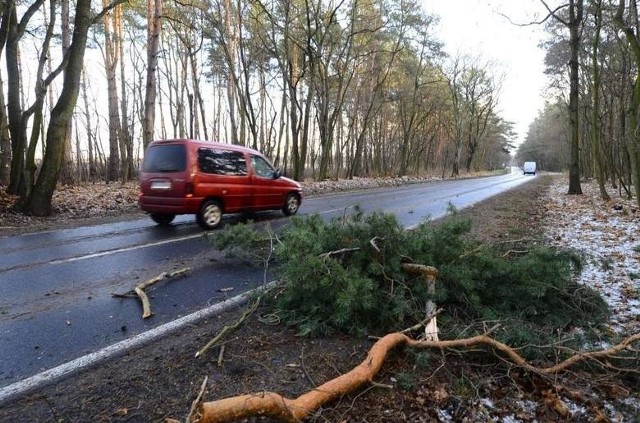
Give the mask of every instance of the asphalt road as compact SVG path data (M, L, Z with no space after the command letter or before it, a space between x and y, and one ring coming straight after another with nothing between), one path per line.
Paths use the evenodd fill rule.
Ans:
M179 216L171 227L158 227L148 218L112 224L51 231L0 238L0 388L149 330L258 286L271 278L263 269L225 258L209 246L201 229L196 225L192 216ZM517 171L509 175L474 179L444 181L391 188L341 193L304 200L299 215L319 214L328 219L343 215L358 205L365 211L380 209L396 214L405 228L417 225L423 218L443 216L450 204L463 208L531 180ZM184 268L192 269L186 277L163 281L146 289L151 301L153 317L142 320L140 304L136 297L122 298L111 295L129 293L138 284L161 273ZM286 224L287 220L280 212L268 212L257 215L257 221L267 221L274 226ZM241 217L229 215L224 224L233 224Z

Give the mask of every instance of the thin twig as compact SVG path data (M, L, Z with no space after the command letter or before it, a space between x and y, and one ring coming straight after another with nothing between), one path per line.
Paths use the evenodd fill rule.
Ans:
M196 398L192 403L189 413L185 421L189 423L193 421L197 421L199 418L199 416L195 416L195 414L198 410L203 396L205 391L207 382L208 380L208 376L205 376L200 389L199 393Z
M405 329L400 332L401 333L405 334L409 332L421 329L424 326L436 316L444 309L441 308L436 310L435 310L431 313L424 319L418 323L410 327Z
M353 247L351 248L343 248L339 250L332 251L318 255L321 259L326 260L336 255L345 253L358 251L362 248L358 247Z
M260 302L261 297L258 297L253 305L246 309L238 321L231 325L224 326L220 332L195 354L196 358L204 354L208 349L219 341L226 333L236 329L245 321L247 317L253 313L257 308Z
M224 353L225 349L225 345L224 344L220 346L217 362L218 367L221 367L223 362Z

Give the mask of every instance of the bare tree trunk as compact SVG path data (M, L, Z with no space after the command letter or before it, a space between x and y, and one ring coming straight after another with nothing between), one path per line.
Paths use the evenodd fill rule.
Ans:
M11 140L12 160L9 187L9 192L20 195L22 203L26 202L31 186L31 180L27 178L28 174L25 154L27 147L27 122L29 118L39 107L41 112L42 88L42 67L47 55L52 30L53 16L49 23L45 39L40 54L38 76L38 86L36 90L36 102L27 112L22 111L23 88L22 84L20 62L19 41L24 34L29 20L43 4L43 0L38 0L30 6L18 23L15 2L6 2L2 20L2 36L6 36L6 51L5 55L7 67L8 81L8 93L7 104L9 129Z
M231 127L231 139L233 144L238 144L242 141L239 137L236 119L236 101L235 84L233 79L233 75L235 72L235 56L237 43L235 27L233 30L231 20L232 12L230 0L225 0L225 7L224 16L225 30L229 37L228 53L228 66L229 66L226 83L227 93L227 99L229 110L229 115Z
M638 149L639 126L640 120L638 114L640 111L640 70L637 68L640 63L640 42L638 32L637 4L635 0L630 0L629 14L634 26L627 25L623 17L625 6L625 0L619 0L618 8L614 21L620 30L624 32L628 43L633 53L636 64L636 73L634 87L630 104L627 113L629 123L626 129L623 133L625 137L628 152L631 174L631 178L636 196L637 205L640 205L640 161Z
M161 31L162 0L147 0L147 11L148 17L147 21L148 25L147 32L147 78L146 83L143 137L144 148L153 140L154 134L155 112L156 95L157 91L156 82L158 64L159 44L159 39Z
M9 133L8 119L4 94L4 89L0 89L0 186L4 187L9 185L11 173L11 139ZM7 41L9 26L9 21L5 20L11 15L4 12L0 18L2 19L0 27L0 57ZM4 87L4 81L0 73L0 87ZM4 6L8 8L13 6L7 3Z
M0 88L0 186L4 187L8 185L10 180L11 160L11 139L9 135L9 131L4 94L4 90ZM0 87L4 87L4 83L1 74L0 77ZM0 55L1 53L1 46L0 48Z
M96 176L96 167L94 153L94 146L93 139L94 137L91 124L91 113L89 107L87 83L86 73L83 69L82 76L82 96L84 104L84 112L85 118L88 153L88 180L93 181Z
M75 131L76 157L76 180L80 182L84 181L83 174L84 166L82 154L81 140L78 127L76 124Z
M26 193L25 182L23 178L25 166L26 134L22 122L21 87L22 81L19 66L19 41L25 30L18 25L15 2L6 5L3 16L3 28L6 24L8 33L5 56L7 69L8 87L7 104L9 132L10 132L12 157L10 175L10 181L8 191L13 194L22 195L24 200Z
M595 168L596 177L598 184L601 198L606 201L611 200L606 190L602 156L601 155L601 142L602 130L600 120L600 67L598 57L598 52L600 41L600 35L602 23L602 0L596 0L594 5L595 9L594 11L595 35L592 45L593 88L592 123L592 141L591 145Z
M118 96L117 90L116 71L118 62L117 49L114 45L116 42L115 19L111 12L104 16L104 59L107 82L108 116L109 150L109 155L106 182L118 181L120 174L120 154L125 155L119 148L119 142L120 126ZM108 4L108 0L102 0L103 8Z
M127 80L125 70L123 40L124 40L123 28L122 5L117 5L114 9L115 40L120 72L121 89L120 108L120 130L119 139L120 143L121 165L122 180L125 181L132 179L135 171L133 157L133 141L130 128L127 94L125 81Z
M65 184L75 184L75 174L73 170L74 166L73 159L71 138L73 121L70 119L67 124L68 126L65 136L63 165L62 166L59 181ZM69 16L69 0L62 0L61 17L62 55L66 54L71 42Z
M91 10L91 0L77 0L72 41L69 47L66 67L61 94L52 111L47 131L46 146L41 169L36 182L27 200L27 211L36 216L45 216L51 214L51 199L57 183L64 157L65 143L67 136L68 124L72 117L79 93L79 81L83 66L84 57L87 41L87 33L92 23Z
M571 129L571 151L569 171L569 185L568 194L573 194L577 195L582 194L580 179L580 162L579 103L579 54L581 38L581 33L580 29L583 16L583 0L569 0L569 24L571 57L569 62L570 74L569 118Z

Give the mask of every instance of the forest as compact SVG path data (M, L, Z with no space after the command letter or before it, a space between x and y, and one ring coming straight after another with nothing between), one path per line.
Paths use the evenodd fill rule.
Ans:
M531 125L525 140L516 151L513 124L500 116L498 109L501 81L499 71L481 57L446 54L434 26L439 18L428 14L418 0L234 0L116 1L67 0L5 0L1 3L0 42L0 188L19 197L20 211L41 217L51 214L51 198L57 185L99 181L114 183L135 179L145 147L154 138L198 138L244 145L263 151L286 174L296 180L430 174L456 177L462 172L500 169L514 161L535 160L543 171L569 171L569 194L580 194L580 178L597 178L603 199L610 188L639 199L640 182L637 126L640 110L640 27L636 0L570 0L566 3L539 0L549 13L525 25L542 25L545 30L546 70L549 80L546 105Z

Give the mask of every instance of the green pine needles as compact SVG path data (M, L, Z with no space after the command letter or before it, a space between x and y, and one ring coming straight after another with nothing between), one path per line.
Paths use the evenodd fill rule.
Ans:
M579 258L571 252L540 246L520 246L516 252L509 250L514 245L480 245L469 236L470 222L457 217L454 213L442 223L425 222L412 230L404 230L393 215L380 212L366 214L357 209L353 214L327 222L316 216L292 219L290 224L277 234L259 231L248 225L236 225L224 231L218 231L211 241L215 246L228 250L248 250L257 255L272 254L277 264L276 271L284 286L273 299L273 304L288 323L296 326L302 335L324 335L336 332L379 335L409 327L424 319L426 302L431 299L444 311L440 317L441 329L448 331L447 336L459 336L455 328L465 327L466 331L475 324L478 332L488 324L500 323L506 329L498 337L515 345L523 345L541 340L537 334L555 335L574 327L590 327L603 322L608 313L606 304L595 291L574 282L574 275L581 270ZM413 263L434 266L439 270L435 298L429 298L425 281L402 271L401 263Z

